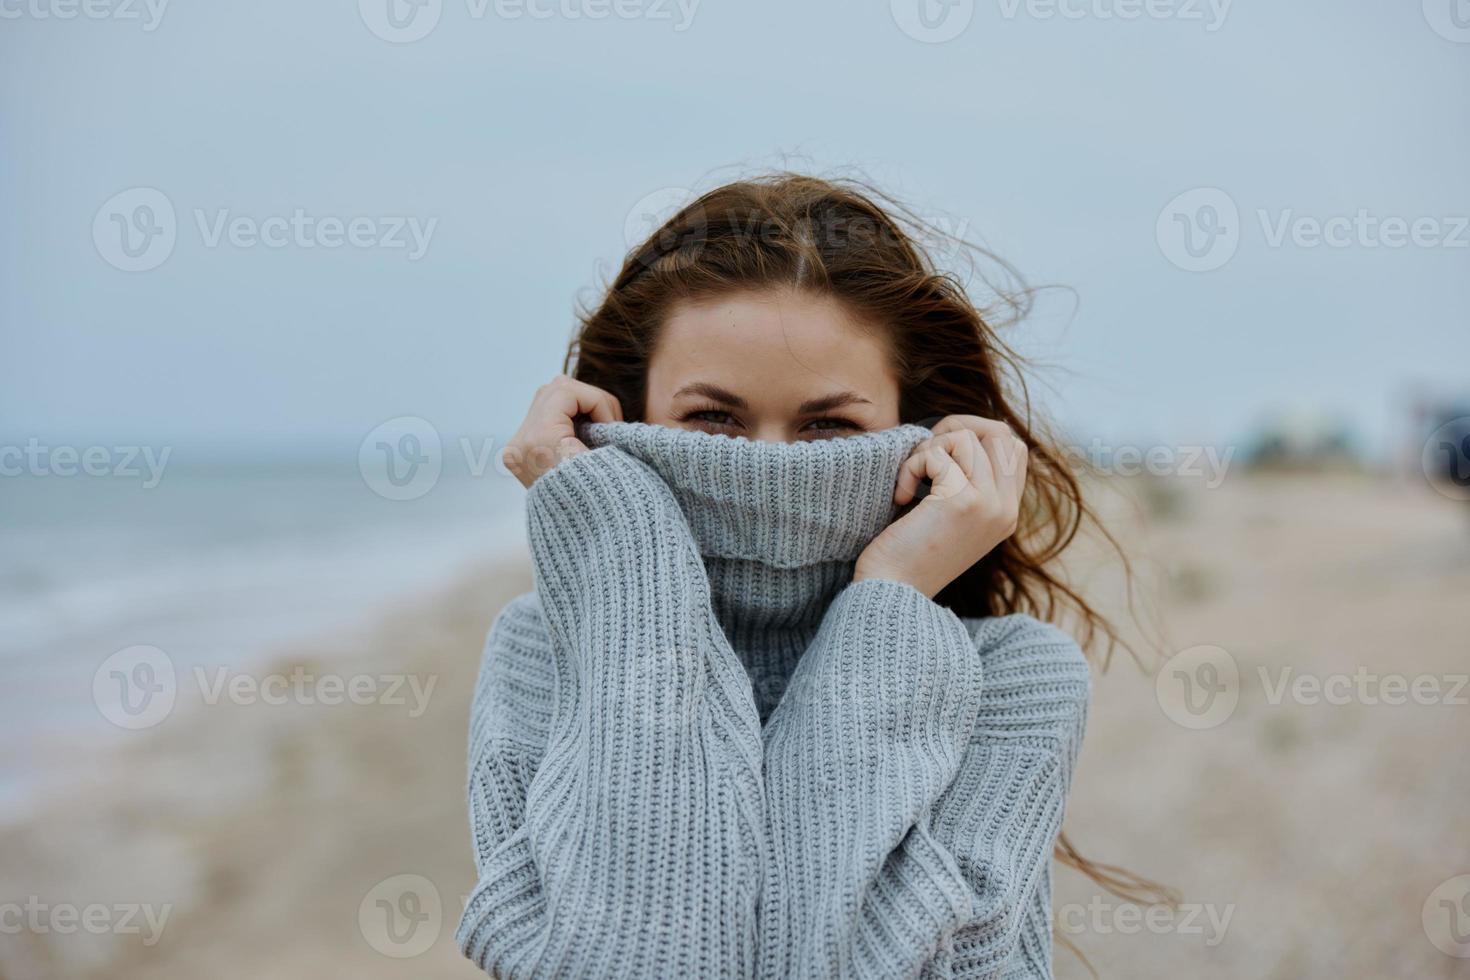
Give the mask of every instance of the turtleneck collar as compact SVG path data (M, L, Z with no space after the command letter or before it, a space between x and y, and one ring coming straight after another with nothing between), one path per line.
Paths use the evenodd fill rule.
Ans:
M764 442L641 423L594 423L582 429L588 446L614 445L650 466L671 488L687 518L701 553L707 558L755 561L776 568L796 568L824 562L852 562L894 516L893 494L899 468L915 446L932 433L914 424L844 438L792 443Z
M647 464L669 485L688 522L708 572L713 608L732 646L749 672L762 721L776 704L795 663L814 635L827 606L851 580L853 565L865 546L896 516L892 497L900 465L931 432L915 424L844 438L798 443L770 443L639 423L595 423L580 428L589 447L614 446Z

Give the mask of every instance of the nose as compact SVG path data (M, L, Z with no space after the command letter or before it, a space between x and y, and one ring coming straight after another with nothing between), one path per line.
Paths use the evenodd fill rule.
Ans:
M795 441L794 435L788 431L784 425L772 423L754 427L750 437L755 441L772 442L784 442Z

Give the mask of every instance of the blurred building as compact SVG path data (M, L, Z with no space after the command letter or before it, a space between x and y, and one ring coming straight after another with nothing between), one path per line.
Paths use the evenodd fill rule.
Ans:
M1324 413L1307 410L1276 413L1267 417L1247 440L1244 456L1244 463L1252 469L1302 471L1345 470L1361 470L1364 464L1358 441L1347 422Z

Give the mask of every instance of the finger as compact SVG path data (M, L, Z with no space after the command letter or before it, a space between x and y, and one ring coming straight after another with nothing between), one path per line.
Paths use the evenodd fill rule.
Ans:
M964 475L964 471L945 450L937 445L932 445L923 455L925 469L929 476L929 498L935 498L939 500L956 495L970 484L969 476Z
M930 471L932 465L927 456L930 450L938 445L938 437L930 437L919 443L900 467L894 498L896 504L903 506L917 498L923 480L932 480L934 476Z
M569 383L568 388L575 396L578 414L588 414L594 422L605 422L622 421L623 417L619 402L612 394L595 386L574 380Z
M974 415L957 415L945 416L932 428L936 434L967 430L975 433L980 439L991 461L997 489L1007 499L1018 504L1023 491L1027 464L1027 446L1015 434L1013 429L1005 422Z
M501 452L501 459L506 468L518 478L523 485L528 487L540 476L553 469L561 462L579 453L587 451L588 447L573 435L566 435L549 444L510 444Z
M894 501L901 506L916 498L919 483L927 478L931 484L931 494L942 499L959 494L973 485L984 492L995 493L991 464L973 432L961 429L937 436L920 444L901 467Z
M1014 489L1016 494L1015 499L1018 512L1019 512L1021 502L1024 497L1026 482L1029 469L1029 448L1018 436L1020 463Z
M977 462L972 452L962 464L957 456L966 454L962 443L957 445L952 443L942 444L937 442L925 451L923 457L927 474L931 482L931 498L944 499L955 496L971 486L971 474ZM966 464L971 468L971 473L966 472Z
M600 388L562 376L552 382L546 391L547 408L557 415L569 420L581 415L587 415L595 422L610 422L622 420L621 408L614 396Z
M905 506L916 498L920 484L924 476L924 468L920 455L923 448L927 446L929 440L924 440L901 465L894 494L894 502L899 506Z
M943 434L940 439L961 469L968 484L986 493L994 492L995 474L992 460L985 451L978 436L971 430L966 428ZM957 490L965 489L956 485Z
M947 416L933 427L935 434L962 431L972 431L987 448L997 477L1003 473L1008 476L1016 475L1019 465L1024 462L1024 457L1019 457L1010 442L1017 437L1009 424L1003 421L974 415L957 415Z
M961 458L955 459L949 455L950 450L969 434L963 429L954 429L949 432L930 437L917 445L900 468L894 498L896 505L904 506L916 498L922 481L929 480L933 483L936 479L944 477L951 466L958 465L965 480L971 479L976 461L973 446L958 450ZM937 448L943 455L930 458L929 453Z
M947 416L936 423L932 430L937 435L953 431L966 430L972 431L981 438L987 435L1004 435L1010 433L1010 428L1005 422L974 415L957 415Z
M580 453L588 451L588 447L579 439L574 436L570 436L562 438L557 446L556 451L560 462Z
M1004 436L989 435L980 440L984 451L991 461L995 479L995 486L1002 500L1014 508L1018 507L1024 487L1028 453L1025 443L1008 431Z

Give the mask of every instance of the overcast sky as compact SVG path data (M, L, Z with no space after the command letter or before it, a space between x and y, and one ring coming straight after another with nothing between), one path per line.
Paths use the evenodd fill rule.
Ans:
M773 165L866 176L947 226L984 241L1035 281L1067 285L1017 339L1059 365L1051 406L1073 432L1113 440L1235 440L1274 410L1338 415L1379 443L1409 392L1470 388L1470 30L1452 17L1454 0L1234 0L1152 0L1141 18L1139 0L982 0L802 3L752 0L429 0L419 9L402 0L259 0L238 4L108 0L0 0L0 434L6 439L355 446L367 430L396 415L426 417L447 436L507 434L536 386L558 369L577 298L593 298L647 209L677 193Z

